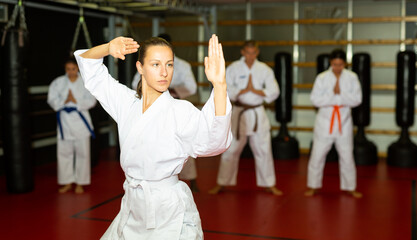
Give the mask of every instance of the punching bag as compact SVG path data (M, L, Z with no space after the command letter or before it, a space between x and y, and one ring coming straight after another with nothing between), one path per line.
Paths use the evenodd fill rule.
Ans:
M316 61L317 66L316 64L317 75L329 69L330 65L330 54L321 54L317 56ZM335 146L333 143L332 147L328 153L326 157L326 161L338 161L338 154L336 150ZM311 153L312 145L314 144L313 142L311 144L310 151Z
M136 66L136 62L138 58L138 54L129 54L125 56L126 58L127 59L123 60L118 59L118 78L119 82L124 84L128 87L131 88L132 79L137 71Z
M0 54L1 58L0 68L1 80L1 102L3 122L2 126L3 138L3 145L5 162L6 182L8 192L13 193L25 193L33 190L34 186L34 182L33 165L31 152L30 121L28 110L29 103L28 96L27 69L28 31L20 29L19 30L11 28L3 32Z
M414 104L415 98L415 82L416 78L415 74L416 54L412 51L405 51L397 54L397 71L396 76L397 80L396 87L396 124L401 127L401 134L399 140L391 144L388 149L387 163L392 166L405 167L413 167L417 166L417 147L411 140L409 136L408 128L414 124L414 114L415 108Z
M288 122L291 122L292 118L292 67L291 54L284 52L280 52L275 55L275 69L274 67L275 78L277 79L280 90L280 94L275 103L275 113L276 119L280 124L280 128L279 133L276 137L272 139L272 144L273 154L275 159L299 159L299 145L297 140L293 137L289 136L287 125Z
M376 164L378 159L377 154L377 148L375 144L370 141L366 138L364 128L370 124L370 103L371 81L371 58L369 54L365 53L358 53L353 55L352 64L352 71L356 73L359 79L361 85L362 93L362 103L358 106L352 109L353 122L357 127L357 132L354 138L354 157L356 164L361 165L369 165Z
M319 56L318 54L316 61L317 65L316 66L317 74L318 74L325 71L329 69L330 65L330 54L320 54Z

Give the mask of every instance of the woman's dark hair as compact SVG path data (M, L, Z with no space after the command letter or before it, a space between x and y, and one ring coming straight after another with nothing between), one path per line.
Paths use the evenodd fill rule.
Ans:
M337 49L333 50L330 54L330 60L337 59L342 59L345 63L346 61L346 55L345 51L344 51L341 49Z
M139 55L138 60L143 66L144 62L144 58L145 59L148 48L154 46L166 46L170 48L173 53L173 48L171 44L162 38L158 37L153 37L149 39L144 41L145 42L140 43L140 46L138 55ZM140 100L142 97L142 78L141 78L137 86L136 93L137 91L137 96Z

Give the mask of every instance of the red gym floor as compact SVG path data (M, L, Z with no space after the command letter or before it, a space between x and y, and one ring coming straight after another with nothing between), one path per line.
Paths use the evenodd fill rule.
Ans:
M207 191L215 185L218 163L218 158L197 159L199 177L197 181L201 192L194 195L201 217L206 240L315 239L379 239L416 239L416 209L415 184L417 177L417 169L405 169L388 167L382 159L377 166L358 166L358 190L364 194L363 199L355 199L339 191L338 165L334 161L326 164L323 191L318 195L308 199L302 194L305 190L307 157L293 161L276 161L278 187L284 191L284 196L277 197L265 192L255 186L254 164L252 159L242 159L239 172L238 186L230 188L216 196L209 195ZM22 239L81 240L99 239L119 210L124 177L117 161L114 160L114 150L102 151L100 163L92 171L92 186L86 188L86 194L78 195L73 193L57 194L55 165L51 164L36 168L36 186L34 191L27 194L11 195L6 192L4 176L0 178L0 239Z

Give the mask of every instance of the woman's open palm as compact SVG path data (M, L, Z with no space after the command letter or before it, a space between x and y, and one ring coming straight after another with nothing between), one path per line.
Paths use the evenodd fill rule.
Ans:
M209 57L205 57L204 62L205 68L205 72L208 80L214 85L220 84L224 84L226 83L225 76L225 61L224 59L222 47L218 40L218 38L214 33L209 41L208 56Z
M139 45L134 39L130 38L122 37L118 37L109 42L109 54L115 58L119 58L123 60L125 59L125 55L133 53L138 51Z

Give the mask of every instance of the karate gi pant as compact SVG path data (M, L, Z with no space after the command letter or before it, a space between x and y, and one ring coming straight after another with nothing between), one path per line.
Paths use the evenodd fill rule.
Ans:
M189 157L187 161L184 165L182 170L179 175L180 179L187 180L195 180L197 177L196 162L194 158L190 157Z
M126 176L126 180L123 186L125 194L122 200L120 211L107 230L101 238L101 240L129 240L134 239L161 240L165 239L176 240L203 240L203 234L200 217L194 201L192 193L187 184L182 181L178 181L178 177L174 176L158 181L153 181L139 180Z
M57 145L58 173L58 184L63 185L74 183L81 185L89 185L91 182L91 176L90 153L90 137L85 138L73 140L66 140L58 139Z
M339 162L340 186L341 190L352 191L356 189L356 168L353 155L353 139L352 134L346 134L346 136L335 135L330 137L314 136L313 147L308 165L308 175L307 186L310 188L317 189L322 187L323 172L327 154L330 150L334 142L337 152L338 152Z
M270 187L275 186L276 182L274 165L272 153L271 138L269 129L265 129L264 131L258 131L249 136L241 135L239 139L234 138L228 150L222 154L220 164L217 180L218 185L225 186L231 186L236 185L240 156L249 138L249 144L255 159L256 181L258 187Z

